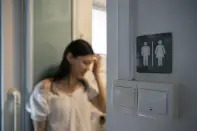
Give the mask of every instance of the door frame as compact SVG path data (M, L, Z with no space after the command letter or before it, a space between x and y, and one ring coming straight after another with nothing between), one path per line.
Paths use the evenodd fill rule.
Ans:
M1 98L3 97L2 92L3 92L2 89L3 89L2 86L3 88L2 83L2 0L0 0L0 30L1 28L0 40L1 44L0 42L0 73L1 71L0 78L0 87L1 85L0 90L0 99L1 97L0 104L0 110L1 108L0 117L0 126L1 130L0 128L1 131L3 129L2 125L4 124L2 124L3 120L2 117L4 116L3 113L3 111L2 104L4 100Z

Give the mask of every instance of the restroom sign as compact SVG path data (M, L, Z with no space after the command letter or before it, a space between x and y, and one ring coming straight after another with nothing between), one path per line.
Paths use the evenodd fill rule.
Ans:
M139 36L137 38L137 72L142 73L172 73L172 34L170 33L162 33L160 34L149 35Z

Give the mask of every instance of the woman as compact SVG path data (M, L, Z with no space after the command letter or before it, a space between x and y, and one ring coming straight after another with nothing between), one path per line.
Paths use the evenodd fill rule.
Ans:
M100 65L100 56L95 55L89 43L81 39L71 42L65 50L64 52L62 61L55 75L50 78L45 79L40 82L36 85L34 90L31 96L27 107L27 111L31 114L31 117L34 122L34 131L91 131L90 118L90 113L89 102L90 102L101 111L104 112L106 111L106 93L99 73ZM95 77L98 87L99 94L94 90L96 89L91 88L88 83L84 78L85 73L89 70L89 68L92 63L94 63L92 71Z

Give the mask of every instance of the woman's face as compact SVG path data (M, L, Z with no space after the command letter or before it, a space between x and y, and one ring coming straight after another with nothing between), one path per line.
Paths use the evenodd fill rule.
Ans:
M86 55L88 56L84 56L72 57L71 58L69 61L71 66L71 74L75 77L79 78L83 78L85 74L88 70L90 70L91 65L94 61L95 60L95 56L93 55Z

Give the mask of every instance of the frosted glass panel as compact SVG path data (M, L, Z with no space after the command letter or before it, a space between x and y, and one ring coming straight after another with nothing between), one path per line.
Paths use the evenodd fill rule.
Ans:
M62 57L63 52L68 43L71 41L71 13L72 15L71 9L72 11L71 4L71 0L34 0L34 29L33 27L34 33L34 37L33 41L34 45L34 72L33 70L34 76L34 82L36 82L40 76L43 71L47 68L51 66L59 63Z

